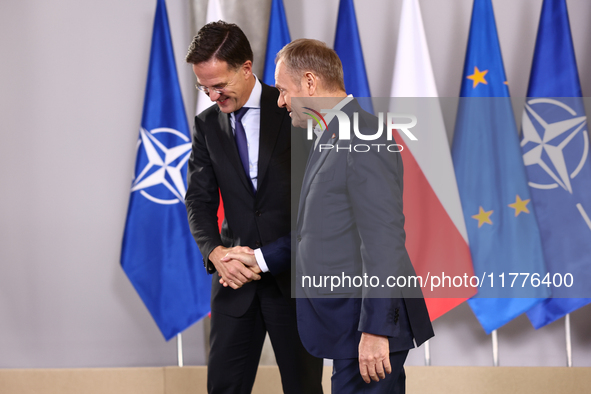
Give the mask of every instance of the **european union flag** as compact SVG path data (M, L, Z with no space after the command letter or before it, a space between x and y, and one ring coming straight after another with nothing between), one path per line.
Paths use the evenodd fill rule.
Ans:
M272 0L270 15L267 43L264 67L263 76L263 82L274 87L275 83L274 77L275 67L275 59L278 52L291 41L287 22L283 2L283 0Z
M343 67L345 88L348 93L359 99L359 103L364 110L373 113L373 106L370 99L371 95L365 67L362 49L353 1L354 0L340 0L335 38L334 49L341 60Z
M211 282L202 266L202 258L190 232L184 204L186 171L186 165L191 149L191 139L178 80L167 16L165 0L158 0L153 31L149 70L135 166L121 255L121 265L167 341L206 315L210 309L210 296Z
M522 121L522 139L521 144L533 203L540 228L545 259L550 275L549 280L552 284L552 296L527 313L534 327L539 328L591 302L591 298L579 298L589 296L588 288L591 283L591 199L591 165L587 124L571 34L566 3L564 0L544 0L539 25L526 103Z
M524 167L499 44L491 0L475 0L474 4L461 88L461 96L456 123L452 154L463 212L465 217L475 274L481 279L478 294L467 301L487 334L502 326L538 303L549 294L549 290L531 279L532 273L540 281L545 273L539 229L533 210ZM527 273L529 277L519 276L515 284L513 273Z

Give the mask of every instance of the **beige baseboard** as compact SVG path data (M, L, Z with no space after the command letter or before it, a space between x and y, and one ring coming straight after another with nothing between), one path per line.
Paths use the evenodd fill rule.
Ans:
M115 394L123 393L134 394L164 394L165 384L164 368L130 368L96 369L42 369L0 370L0 394L104 394L108 393Z
M0 369L0 394L6 394L202 394L206 393L206 367L165 367L159 368L67 369ZM407 367L407 394L427 393L448 394L482 394L497 393L510 394L533 393L539 394L572 393L591 393L591 368L534 367ZM272 394L281 393L281 386L277 366L260 366L252 394ZM326 393L330 393L330 381L331 367L325 367L323 385Z
M569 393L567 394L591 393L591 368L543 367L407 367L407 393L411 394L426 393L449 394L520 394L525 393L548 394Z

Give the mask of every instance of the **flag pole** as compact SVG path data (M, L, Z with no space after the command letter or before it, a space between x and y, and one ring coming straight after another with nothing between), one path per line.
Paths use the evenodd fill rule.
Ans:
M176 337L177 341L177 351L178 365L179 367L183 367L184 364L183 359L182 337L181 333L180 332Z
M493 330L491 334L492 343L493 357L493 366L498 367L499 365L498 343L497 331L498 330Z
M424 342L424 347L425 359L424 364L425 362L425 366L431 366L431 362L430 345L430 341L428 340Z
M567 366L568 367L572 367L572 353L571 334L570 317L570 313L565 315L565 328L566 344Z

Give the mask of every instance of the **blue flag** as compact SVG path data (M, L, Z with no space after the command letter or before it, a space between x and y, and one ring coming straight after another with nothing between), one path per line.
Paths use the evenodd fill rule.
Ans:
M158 0L154 24L148 76L135 168L122 247L121 262L122 267L152 316L167 341L206 315L210 309L210 297L211 281L202 265L202 258L190 231L184 202L187 162L191 149L191 139L179 85L168 21L165 0Z
M452 153L461 202L467 228L470 247L475 273L481 280L477 295L467 301L487 333L497 329L526 311L549 295L549 289L536 283L545 273L540 235L530 196L503 64L491 0L475 0L474 4L461 88L461 96L456 123Z
M544 0L540 20L522 125L523 134L521 144L533 202L540 228L544 250L544 255L552 284L552 297L528 312L528 317L535 328L540 328L591 302L588 291L591 281L591 189L591 166L587 122L584 109L569 21L565 0Z
M282 0L272 0L270 16L266 51L263 75L263 82L274 87L275 83L274 75L275 69L275 59L278 52L291 41L285 13L283 2Z
M369 98L371 95L365 67L364 60L354 7L353 0L340 0L335 38L334 49L342 62L346 92L357 98L362 98L359 103L364 110L373 113L373 108L371 100L363 98Z

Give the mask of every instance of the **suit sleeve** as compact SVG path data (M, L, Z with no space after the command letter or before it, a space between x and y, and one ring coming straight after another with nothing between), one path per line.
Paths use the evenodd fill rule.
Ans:
M381 284L385 284L388 277L412 274L412 266L405 247L402 180L403 174L401 154L387 151L383 146L379 152L375 149L365 152L348 152L347 165L347 190L350 200L357 229L361 242L361 254L363 265L363 271L368 277L377 276ZM380 335L395 336L397 332L397 314L403 291L399 288L380 285L376 288L368 287L363 290L359 331ZM380 143L394 143L385 140ZM352 144L361 142L352 140Z
M289 271L291 266L291 233L285 236L284 236L269 244L261 247L261 251L271 274L276 275L283 272Z
M187 173L188 185L185 201L188 215L188 221L193 236L202 254L205 266L209 273L215 272L215 268L208 258L213 249L222 244L221 238L219 233L217 213L220 201L218 183L213 168L203 129L206 125L199 117L195 117L195 122L192 145L192 151L188 163L188 169Z

